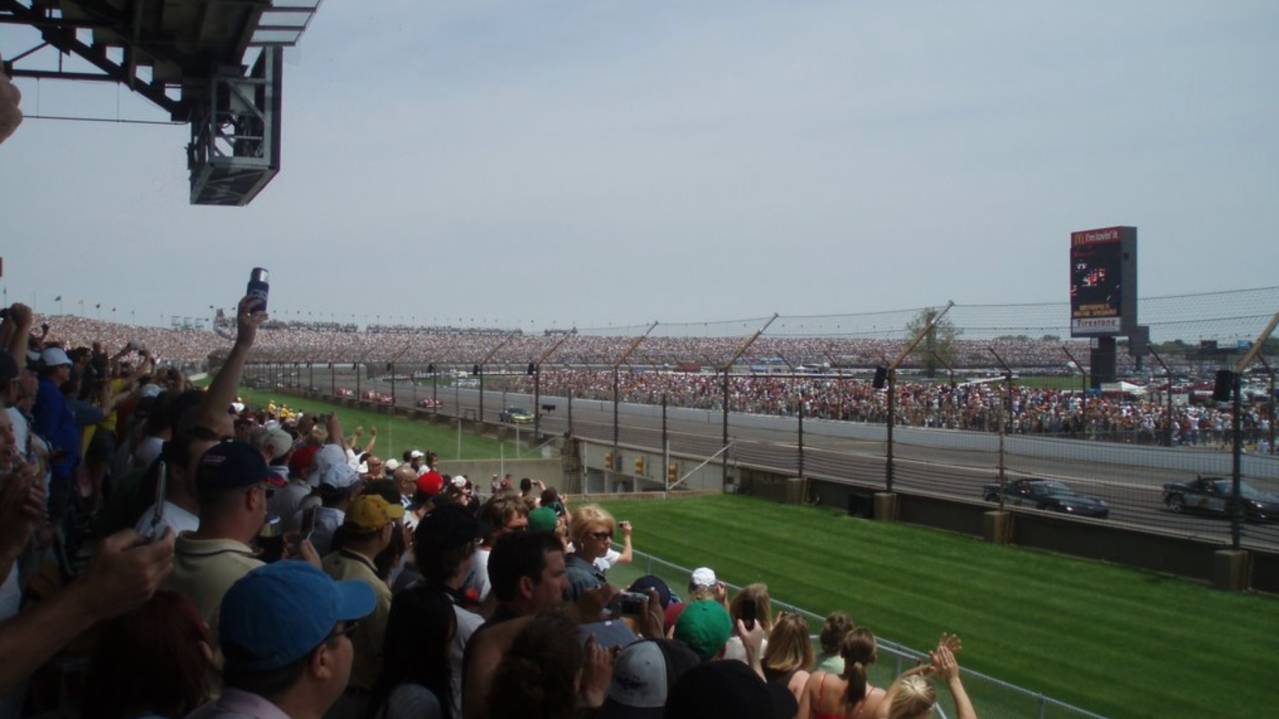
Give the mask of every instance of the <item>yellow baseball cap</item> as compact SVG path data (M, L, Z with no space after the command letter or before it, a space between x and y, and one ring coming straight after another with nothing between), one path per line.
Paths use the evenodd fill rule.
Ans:
M376 531L397 520L404 516L404 507L398 503L392 504L380 496L364 494L354 499L346 513L345 522L365 531Z

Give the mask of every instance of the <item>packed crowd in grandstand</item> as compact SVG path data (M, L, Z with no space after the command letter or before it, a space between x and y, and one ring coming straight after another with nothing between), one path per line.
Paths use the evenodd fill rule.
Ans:
M543 393L602 399L612 399L612 371L567 368L563 365L609 365L625 352L635 338L573 334L527 335L503 330L379 325L364 328L327 322L273 321L262 328L251 360L282 362L347 362L457 365L468 369L496 348L489 365L523 367L560 343L541 378ZM1167 405L1154 396L1109 395L1085 399L1078 392L1017 386L1007 430L1014 433L1105 437L1152 443L1163 441L1168 428ZM740 337L649 337L631 361L648 367L691 370L623 372L620 393L626 402L660 403L663 394L673 407L716 408L723 402L719 377L696 370L716 368L744 342ZM733 376L730 387L730 406L737 411L783 415L796 415L800 400L808 417L875 422L886 421L886 395L864 380L760 376ZM196 330L160 329L60 315L36 319L51 326L46 340L76 347L96 338L109 348L133 342L149 350L159 363L195 368L212 356L222 358L230 345L224 321L219 333ZM903 381L898 384L898 422L911 426L998 431L1004 390L998 383L965 383L955 388L944 382ZM739 364L765 372L797 366L827 374L834 367L873 367L901 350L902 340L776 337L759 338ZM981 341L954 340L951 361L955 367L991 368L991 346L1011 365L1045 374L1070 374L1060 340L1022 338ZM1231 415L1214 407L1180 403L1173 408L1172 436L1176 444L1221 443ZM1264 405L1250 405L1242 417L1245 430L1265 433L1270 421ZM1086 346L1077 342L1070 351L1086 357ZM532 392L531 379L513 387ZM905 366L921 366L925 359L910 359Z
M779 719L842 716L922 719L934 711L939 688L949 693L961 719L976 719L955 659L962 645L945 633L925 660L882 688L868 681L877 654L875 634L840 611L827 617L816 653L803 618L773 609L766 584L747 585L733 596L711 567L699 567L678 587L652 575L636 579L623 593L609 582L609 570L632 559L631 527L595 504L572 505L551 486L495 476L488 486L441 472L433 452L409 449L399 458L379 458L376 434L347 433L338 415L312 416L275 406L247 407L235 394L264 316L248 296L240 303L233 345L207 390L191 388L180 369L157 367L157 353L122 338L75 335L75 343L60 343L20 304L7 308L0 334L0 651L0 717L52 714L98 718L409 718L732 717Z
M1164 440L1169 409L1162 397L1119 394L1086 396L1081 392L1013 385L1010 414L1006 384L1000 381L959 383L898 382L896 412L899 425L999 432L1001 417L1010 433L1107 437L1154 444ZM729 381L729 406L733 411L790 416L798 415L801 403L805 417L883 423L888 418L887 391L874 388L870 380L817 377L782 377L735 375ZM722 375L669 372L621 372L618 376L619 397L625 402L659 404L664 400L672 406L719 410L723 401ZM1173 406L1173 439L1176 444L1225 443L1231 426L1231 414L1211 404L1197 405L1186 403ZM559 370L541 374L541 393L547 395L609 400L613 399L613 372L601 370ZM1248 404L1241 418L1245 431L1264 433L1270 428L1267 404ZM533 392L533 378L521 375L520 392Z

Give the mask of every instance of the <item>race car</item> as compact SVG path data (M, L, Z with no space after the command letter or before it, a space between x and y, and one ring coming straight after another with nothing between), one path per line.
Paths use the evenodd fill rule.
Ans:
M1200 475L1194 480L1182 483L1167 483L1163 485L1163 498L1166 507L1174 513L1196 512L1227 517L1231 516L1232 480L1228 478L1205 476ZM1240 482L1240 497L1243 504L1244 518L1250 521L1279 521L1279 495L1260 491L1246 482Z
M516 407L509 407L499 414L499 421L508 423L521 424L527 424L534 422L534 415L525 409Z
M1080 516L1099 518L1106 518L1109 514L1109 508L1103 499L1096 497L1076 494L1070 487L1061 481L1045 479L1020 479L1006 484L1005 502L1017 506L1026 506ZM983 490L983 496L986 501L997 502L999 497L999 484L987 484Z

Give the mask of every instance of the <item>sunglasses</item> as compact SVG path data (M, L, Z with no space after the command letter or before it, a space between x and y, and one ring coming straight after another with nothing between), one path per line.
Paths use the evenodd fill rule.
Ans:
M340 630L335 631L325 640L327 641L344 636L349 636L357 629L360 624L359 620L347 622L346 625Z
M615 534L611 531L602 531L600 532L594 532L590 533L596 540L611 539Z

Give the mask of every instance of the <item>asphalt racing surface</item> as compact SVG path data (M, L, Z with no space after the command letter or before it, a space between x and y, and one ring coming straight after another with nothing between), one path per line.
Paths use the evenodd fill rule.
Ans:
M1195 479L1195 472L1106 463L1081 459L1051 459L1005 454L1007 481L1025 477L1054 478L1068 483L1076 493L1103 498L1112 511L1106 522L1119 522L1229 545L1231 539L1229 518L1172 513L1163 507L1162 484ZM979 501L984 486L997 481L998 452L979 449L947 449L910 445L898 440L895 444L895 488ZM804 467L806 476L852 484L870 489L885 487L885 442L822 436L810 424L805 434ZM735 426L730 412L728 461L797 476L799 461L797 423L792 418L790 430ZM722 448L722 427L718 414L713 422L671 418L667 424L671 453L688 457L707 458ZM611 444L613 437L612 403L595 400L575 400L572 415L574 435ZM662 446L661 417L620 405L618 439L621 444L658 449ZM478 390L439 387L440 414L477 419L480 405ZM484 394L484 418L494 422L507 403L533 411L532 402L527 396L488 390ZM1279 548L1279 523L1244 523L1241 544ZM542 414L542 433L563 433L568 430L568 409L563 399L555 399L556 410ZM399 406L414 407L414 390L407 381L398 381L396 394ZM1279 491L1279 482L1249 477L1245 480L1261 491ZM363 388L390 394L390 381L377 379L361 383ZM317 371L314 384L323 389L330 388L330 377ZM430 383L416 387L417 400L431 397ZM353 378L338 376L338 387L355 388Z

